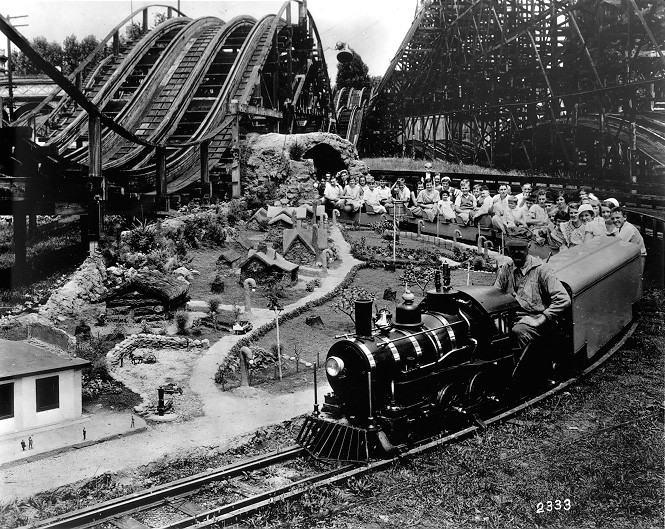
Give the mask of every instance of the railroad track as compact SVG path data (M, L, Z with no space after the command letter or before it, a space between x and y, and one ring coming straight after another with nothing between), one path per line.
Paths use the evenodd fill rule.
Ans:
M636 321L627 327L621 338L614 343L603 356L577 376L571 378L543 393L483 420L477 420L473 425L426 440L390 459L373 461L368 464L324 462L307 457L304 449L296 445L221 468L187 477L146 490L52 518L27 527L80 529L85 528L99 528L138 529L156 527L167 529L195 527L226 526L237 522L276 502L294 499L318 487L344 482L350 478L387 468L397 462L470 435L490 425L507 419L527 408L567 388L599 367L621 348L637 327ZM277 476L284 484L266 489L263 485Z

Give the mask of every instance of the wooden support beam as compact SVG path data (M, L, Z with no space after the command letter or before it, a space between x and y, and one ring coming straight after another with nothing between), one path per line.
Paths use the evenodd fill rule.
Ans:
M231 146L232 156L233 158L231 171L232 175L232 198L241 198L241 187L240 148L240 108L241 106L237 100L231 100L229 107L229 111L234 117L231 133L232 137Z
M201 143L200 146L200 158L201 178L202 194L202 198L207 194L212 198L212 189L211 184L208 164L209 152L209 140Z
M86 237L84 241L89 242L89 251L90 255L94 254L97 249L98 243L101 239L102 235L104 204L106 197L106 184L104 180L102 169L101 128L101 121L99 115L88 114L88 135L89 175L91 186L89 190L88 205L88 213L87 218L89 223L85 231Z
M26 204L23 200L13 201L13 232L15 256L12 277L20 277L27 272L27 253Z
M162 147L158 147L156 150L156 206L158 211L168 211L169 209L167 185L167 174L166 153L166 149Z

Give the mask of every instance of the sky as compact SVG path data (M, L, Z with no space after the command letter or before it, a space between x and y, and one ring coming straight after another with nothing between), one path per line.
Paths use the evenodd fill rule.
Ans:
M417 0L308 0L308 5L320 34L332 83L336 75L336 55L334 48L336 42L344 41L360 55L369 67L371 76L383 75L410 26L415 14ZM146 5L157 4L177 6L177 0L157 0L150 2L135 0L3 0L0 4L0 14L14 16L29 15L25 17L12 20L13 25L29 24L25 27L16 27L28 40L38 36L61 43L67 35L75 34L79 39L91 34L101 39L134 10ZM204 1L180 0L180 9L189 17L215 16L226 21L238 15L250 15L258 18L271 13L275 13L282 7L283 1L250 0L242 1ZM0 37L0 49L6 48L5 40ZM294 7L294 19L297 12Z

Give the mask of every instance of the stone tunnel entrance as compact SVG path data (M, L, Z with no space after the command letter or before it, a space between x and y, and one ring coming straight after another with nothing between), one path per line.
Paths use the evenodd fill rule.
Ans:
M303 159L312 159L314 163L317 178L329 173L333 175L339 171L347 168L343 162L339 152L329 145L324 143L319 143L306 151L302 156Z

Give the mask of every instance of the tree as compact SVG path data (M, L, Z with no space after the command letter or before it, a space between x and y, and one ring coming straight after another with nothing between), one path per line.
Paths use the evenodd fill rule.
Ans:
M355 302L358 300L370 300L374 301L375 296L364 289L359 287L351 287L343 290L337 298L333 308L336 312L345 313L355 324Z
M34 38L31 45L42 57L53 65L60 68L65 75L72 73L100 43L94 35L89 35L79 42L75 35L71 35L65 38L62 45L56 42L48 42L46 38L42 36ZM35 75L43 73L33 65L23 53L17 50L12 50L12 56L13 72L20 75ZM102 59L102 53L92 61L91 67L95 65Z
M63 72L66 76L73 72L81 61L81 49L77 37L73 34L66 37L63 42Z
M417 285L420 289L423 295L425 294L428 284L434 279L435 273L435 268L420 266L416 267L409 263L399 280L406 285Z
M346 63L339 63L337 67L336 86L337 91L343 88L354 88L359 89L372 86L371 80L368 74L369 69L360 56L355 51L351 50L352 54L352 58L350 62Z
M167 17L165 13L158 13L160 12L154 14L154 25L156 26L166 21Z
M31 43L32 48L55 67L62 67L63 53L62 45L53 41L49 42L44 36L34 37ZM12 72L21 75L36 75L44 73L40 69L33 65L32 63L22 52L13 50L12 53Z
M96 49L100 42L95 36L91 34L83 38L80 43L80 54L81 60L84 60ZM96 64L103 58L103 54L101 53L93 59L93 63Z
M125 32L127 40L134 41L139 39L143 34L141 25L137 23L132 22L125 28Z

